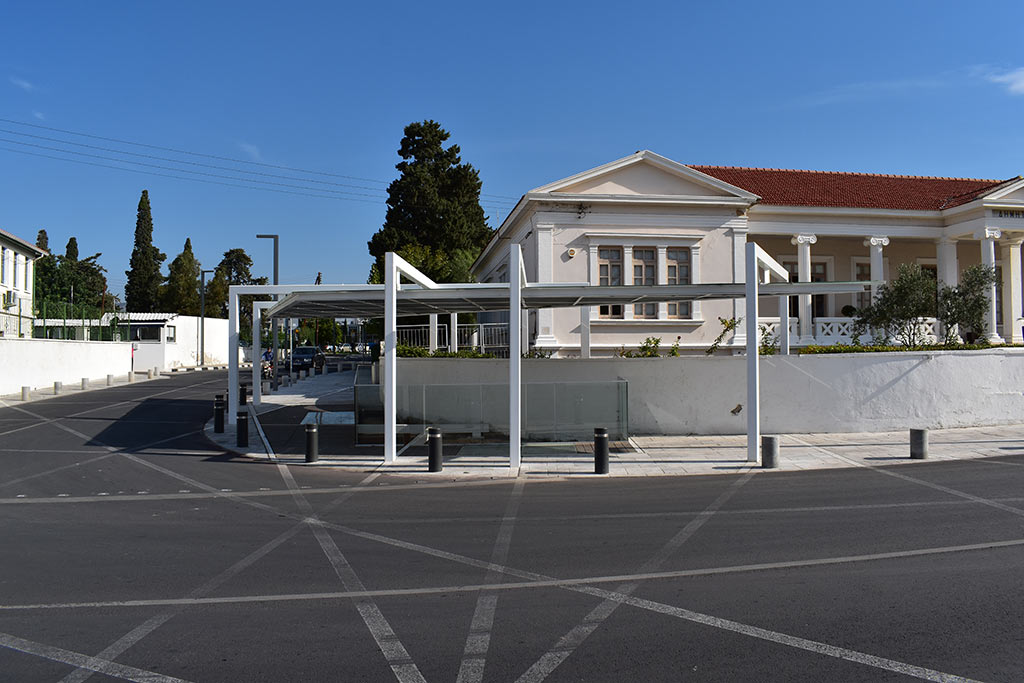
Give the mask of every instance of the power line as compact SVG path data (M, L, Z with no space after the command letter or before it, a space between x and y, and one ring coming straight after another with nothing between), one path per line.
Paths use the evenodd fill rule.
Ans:
M203 178L190 177L113 165L68 158L0 146L0 150L31 156L61 161L142 174L245 189L269 191L279 193L345 201L353 201L374 204L380 204L384 202L383 196L376 200L360 199L355 197L318 194L273 188L225 182ZM201 172L165 167L157 167L184 173L201 173ZM341 194L341 191L322 190L318 188L303 188L299 186L294 186L303 189L309 189L318 192L335 192ZM99 156L67 150L55 150L65 153L83 154L92 157ZM21 142L13 141L17 144L53 149L44 146ZM118 163L130 163L141 164L144 162L135 162L114 159ZM507 208L486 205L490 208L500 211ZM245 179L237 179L246 182L270 182ZM156 166L151 164L143 164L147 166ZM358 193L344 193L353 195Z
M117 143L199 157L285 170L307 174L349 179L382 184L387 185L391 182L374 179L312 170L228 157L184 150L79 132L15 120L0 118L0 122L84 137ZM520 197L482 193L481 196L518 201ZM253 173L239 169L238 172ZM130 154L129 152L117 152L119 153Z

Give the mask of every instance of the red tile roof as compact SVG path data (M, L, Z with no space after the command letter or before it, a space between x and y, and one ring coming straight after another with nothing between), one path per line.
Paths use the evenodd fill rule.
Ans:
M689 165L694 169L760 196L762 204L793 206L843 207L934 211L951 208L971 201L1016 178L1007 181L979 179L888 175L854 173L714 166Z

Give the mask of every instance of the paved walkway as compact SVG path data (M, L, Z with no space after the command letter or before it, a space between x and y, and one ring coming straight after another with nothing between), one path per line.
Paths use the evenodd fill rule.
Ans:
M515 471L508 467L508 444L446 444L444 473L428 475L426 453L421 438L411 443L392 466L383 466L380 445L348 446L345 453L331 453L331 443L320 442L321 458L316 467L364 471L376 470L448 478L489 478L519 476L552 478L582 476L593 477L593 454L584 452L587 445L570 442L524 444L521 468ZM735 473L761 468L746 461L746 437L742 435L721 436L635 436L628 441L632 449L610 454L610 476L668 476ZM909 458L909 432L894 432L780 435L779 470L809 470L921 463ZM1024 424L1006 426L929 430L929 461L966 459L1024 454ZM266 421L268 413L282 408L351 401L351 372L309 378L264 397L255 412ZM228 425L225 435L213 435L212 422L207 425L207 435L224 448L259 458L271 457L286 463L303 463L302 456L268 453L268 441L260 436L259 417L250 428L249 449L236 448L234 428Z

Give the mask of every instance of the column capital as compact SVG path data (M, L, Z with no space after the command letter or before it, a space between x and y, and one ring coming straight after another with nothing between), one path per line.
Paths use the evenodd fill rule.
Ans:
M1011 248L1020 247L1024 242L1024 236L1017 235L1012 238L1001 240L1000 245L1005 248Z
M886 236L874 235L864 240L864 246L883 247L888 246L890 242L889 238Z
M975 239L983 240L988 239L999 239L1001 236L1001 232L1000 228L986 227L974 234Z
M797 245L808 244L814 244L818 241L816 235L808 233L795 234L791 239L791 244Z
M959 241L954 237L944 236L937 239L936 242L939 245L955 245Z

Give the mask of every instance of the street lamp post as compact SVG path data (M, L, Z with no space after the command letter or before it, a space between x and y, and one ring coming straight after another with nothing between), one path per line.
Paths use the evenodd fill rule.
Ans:
M216 273L215 269L201 270L201 284L200 291L201 299L200 322L200 366L205 366L205 277L207 273Z
M272 368L272 386L274 391L277 391L279 387L278 380L278 349L279 343L277 331L277 319L271 319L272 348L273 357ZM275 234L256 234L257 238L273 240L273 285L279 285L279 235ZM274 295L274 300L278 299L278 295ZM255 358L253 362L259 362Z

